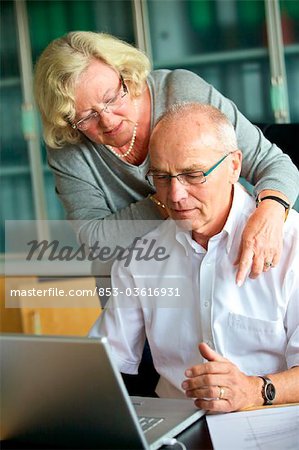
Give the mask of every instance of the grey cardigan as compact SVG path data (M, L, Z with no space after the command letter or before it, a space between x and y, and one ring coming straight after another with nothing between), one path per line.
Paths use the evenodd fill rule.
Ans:
M83 137L82 144L65 146L61 149L48 149L48 162L55 176L56 191L65 208L68 219L83 221L78 232L79 240L90 246L97 242L99 246L107 245L112 247L116 245L128 246L136 236L142 236L151 230L154 226L152 221L160 218L155 206L147 197L153 190L145 179L149 164L149 157L139 166L132 165L118 158L102 145L98 145ZM258 128L253 125L240 113L235 105L197 75L185 70L156 70L151 73L147 80L152 102L151 129L158 118L171 104L186 101L194 101L205 104L210 104L218 108L228 117L235 127L239 147L243 153L242 176L255 186L255 195L264 189L280 190L293 202L297 199L299 180L298 171L289 158L275 145L266 140ZM133 221L128 225L122 220Z

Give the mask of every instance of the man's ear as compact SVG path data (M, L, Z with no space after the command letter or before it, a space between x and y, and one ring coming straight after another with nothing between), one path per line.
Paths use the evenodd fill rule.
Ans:
M242 152L239 150L237 150L232 153L231 166L230 180L231 184L233 184L237 182L239 178L241 172L242 164Z

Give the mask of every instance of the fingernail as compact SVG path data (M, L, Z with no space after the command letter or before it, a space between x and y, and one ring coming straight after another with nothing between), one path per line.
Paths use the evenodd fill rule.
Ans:
M185 374L187 377L191 377L192 375L192 371L190 370L186 370Z
M237 282L237 286L240 287L241 287L243 283L241 282L243 281L239 280Z
M188 384L186 381L182 383L182 387L183 389L187 389L188 388Z

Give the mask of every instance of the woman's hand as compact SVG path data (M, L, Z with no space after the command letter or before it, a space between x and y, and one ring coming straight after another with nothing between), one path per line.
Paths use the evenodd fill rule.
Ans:
M238 266L236 278L236 282L240 287L243 283L248 273L251 278L257 278L263 271L265 272L274 267L278 264L281 254L282 248L283 226L285 218L285 208L277 202L272 200L263 200L258 206L249 219L243 232L241 245L238 257L234 264ZM261 198L265 196L267 194L262 194Z

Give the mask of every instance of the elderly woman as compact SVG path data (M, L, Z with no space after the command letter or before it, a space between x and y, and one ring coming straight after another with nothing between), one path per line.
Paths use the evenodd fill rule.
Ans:
M252 278L278 264L282 243L282 229L288 204L296 201L298 186L298 171L287 156L278 148L265 139L261 132L240 113L235 105L197 75L185 70L151 70L149 60L141 51L107 34L88 32L72 32L63 37L55 40L44 50L37 63L35 75L35 95L41 114L50 167L55 175L57 193L63 204L69 219L84 221L79 231L79 239L91 246L95 244L113 246L117 243L126 247L138 236L145 234L154 226L152 221L165 217L165 210L146 178L149 165L148 144L151 131L159 116L171 105L189 101L210 104L220 109L234 125L238 139L238 145L243 153L242 176L255 185L255 194L261 201L248 221L243 233L236 277L236 282L241 285L249 271ZM122 220L131 220L130 228Z

